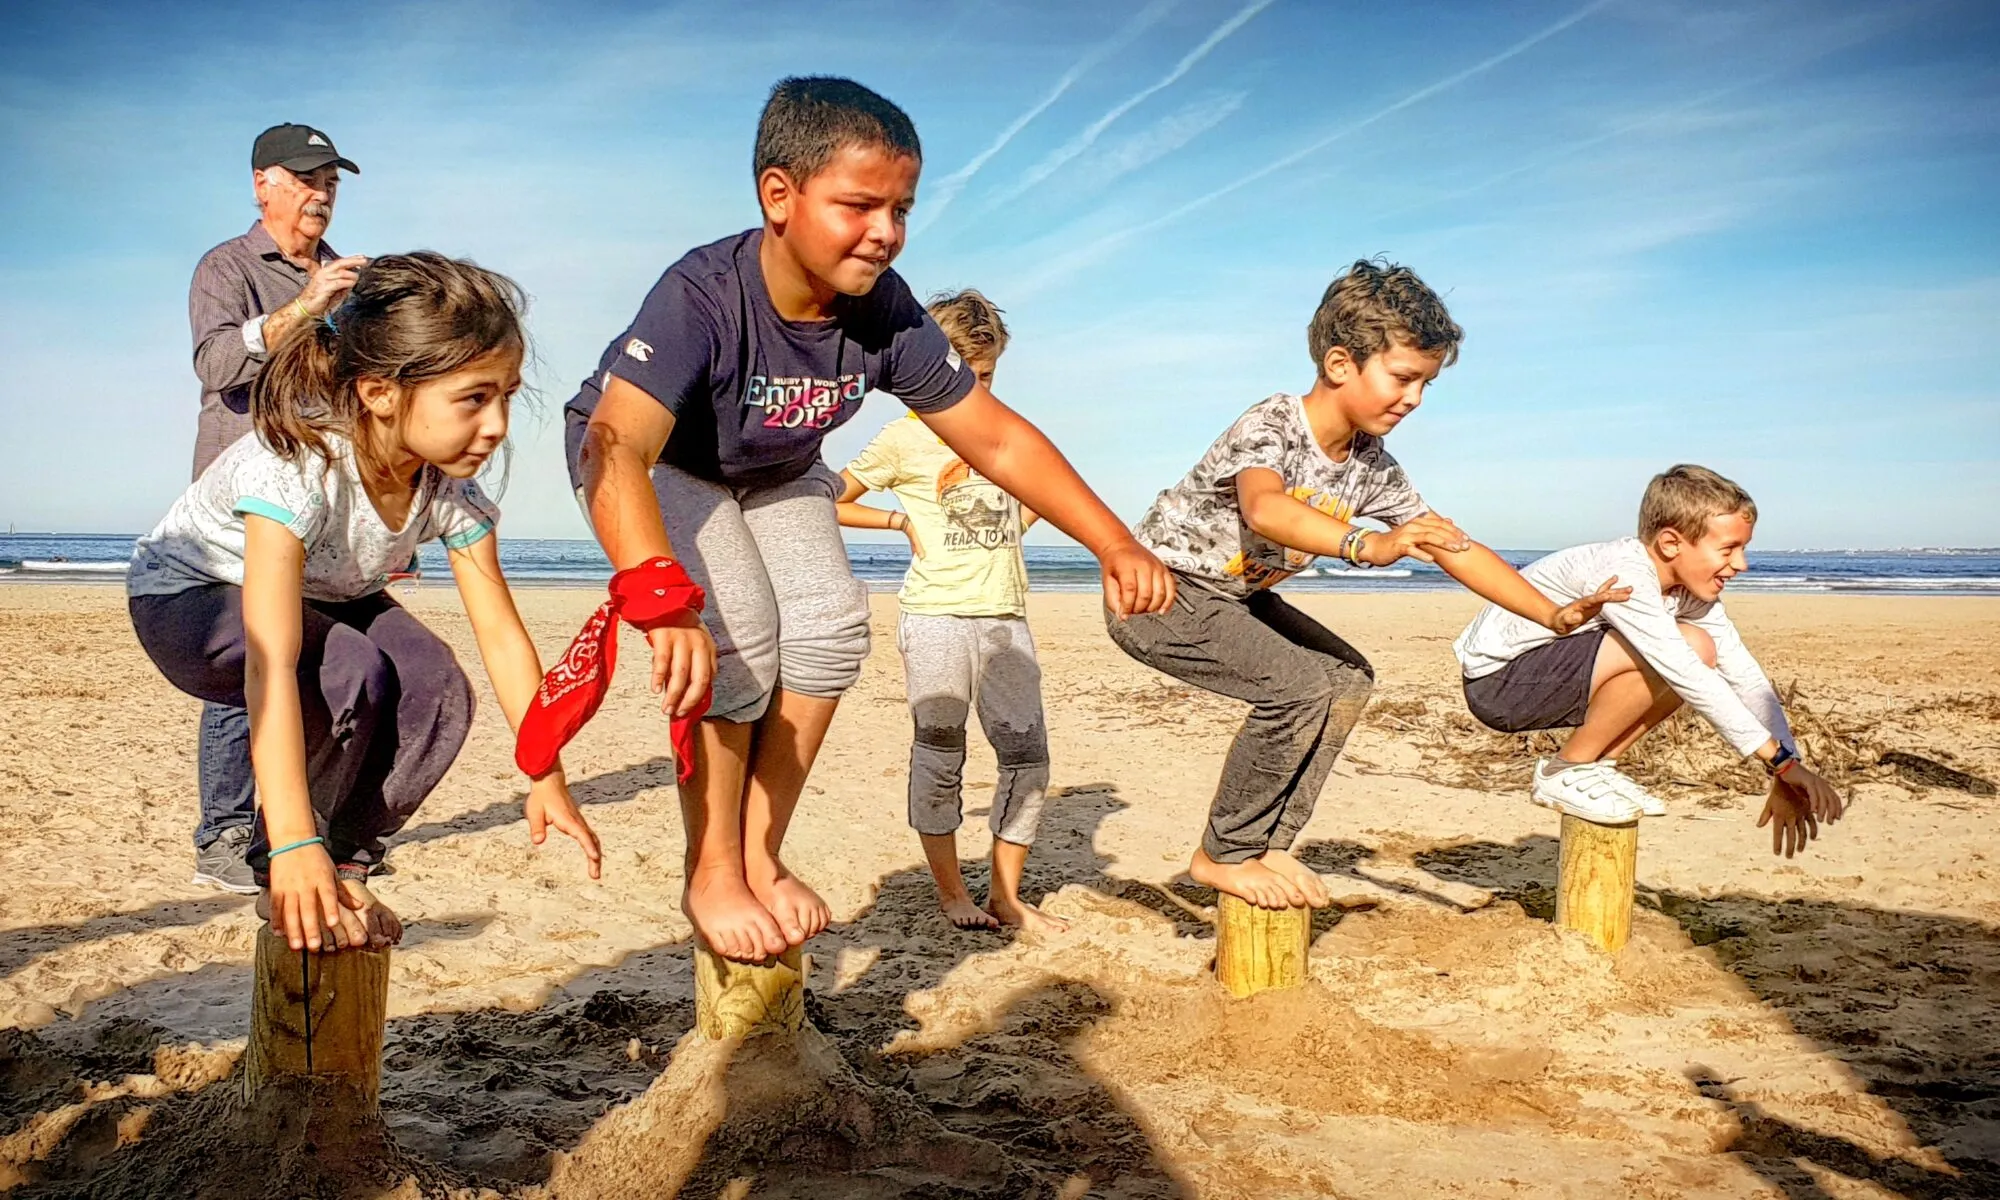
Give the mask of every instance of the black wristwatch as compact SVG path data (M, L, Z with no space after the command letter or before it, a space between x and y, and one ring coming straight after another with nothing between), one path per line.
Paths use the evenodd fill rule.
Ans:
M1791 749L1780 743L1777 752L1769 762L1765 764L1768 774L1774 777L1780 776L1788 765L1799 761L1798 755Z

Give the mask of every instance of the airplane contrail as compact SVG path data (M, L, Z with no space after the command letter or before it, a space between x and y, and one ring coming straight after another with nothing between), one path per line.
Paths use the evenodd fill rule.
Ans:
M1576 24L1614 1L1595 0L1482 61L1430 84L1370 114L1233 181L1185 203L1156 218L1101 238L1081 253L1069 256L1032 281L1030 287L1039 287L1106 254L1119 245L1170 224L1252 184L1292 166L1335 143L1386 118L1501 65Z
M1217 46L1276 0L1252 0L1215 29L1161 78L1123 100L1030 170L1014 184L989 201L987 207L996 207L1022 195L1088 149L1106 129L1129 111L1182 78Z
M919 218L918 232L934 223L982 167L1009 144L1023 129L1052 105L1095 66L1129 44L1178 4L1180 0L1155 0L1139 12L1110 38L1087 53L1062 75L1049 92L1005 128L992 143L959 169L938 182Z

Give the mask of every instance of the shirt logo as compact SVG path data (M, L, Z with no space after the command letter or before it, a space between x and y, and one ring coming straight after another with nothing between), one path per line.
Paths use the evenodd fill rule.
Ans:
M842 375L835 379L754 375L748 380L744 395L744 407L760 409L764 416L761 427L773 429L794 429L804 427L823 430L831 428L846 406L860 403L869 388L865 372Z
M329 144L325 139L315 132L309 136L307 140L307 145L320 146L328 146Z
M624 353L640 362L648 362L654 350L650 345L635 337L629 340L624 348Z

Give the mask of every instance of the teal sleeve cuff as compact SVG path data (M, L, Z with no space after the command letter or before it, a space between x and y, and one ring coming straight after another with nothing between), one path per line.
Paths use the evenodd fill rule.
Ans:
M441 539L446 547L451 550L462 550L482 540L492 533L493 525L489 522L482 522L473 528Z
M246 514L257 515L276 522L289 528L297 521L296 515L281 507L268 501L255 497L246 496L238 499L233 510L236 514Z

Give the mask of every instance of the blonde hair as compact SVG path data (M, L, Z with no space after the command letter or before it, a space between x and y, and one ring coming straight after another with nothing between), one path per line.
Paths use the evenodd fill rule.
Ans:
M997 360L1008 344L1010 335L1002 318L1002 311L978 290L967 288L954 293L943 292L932 295L926 308L943 330L954 349L963 359L984 361Z
M1654 477L1644 493L1639 514L1639 537L1649 544L1662 530L1673 529L1686 537L1697 540L1704 535L1710 518L1738 513L1753 525L1758 517L1755 502L1739 485L1711 470L1697 465L1679 464Z

